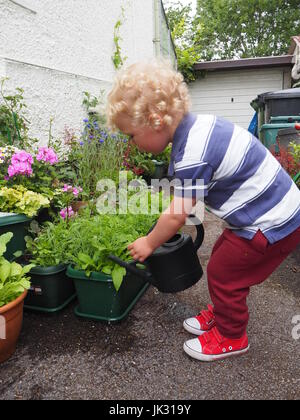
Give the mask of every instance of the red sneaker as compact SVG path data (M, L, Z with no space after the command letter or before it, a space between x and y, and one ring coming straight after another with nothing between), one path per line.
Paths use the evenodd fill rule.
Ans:
M212 329L216 325L215 320L215 318L212 305L208 305L208 310L203 310L198 316L186 319L183 324L183 327L189 332L198 336L199 336Z
M248 338L246 333L241 339L230 339L226 338L221 335L216 327L195 339L189 340L184 343L184 351L190 356L200 361L209 362L243 354L247 352L250 347L248 343Z

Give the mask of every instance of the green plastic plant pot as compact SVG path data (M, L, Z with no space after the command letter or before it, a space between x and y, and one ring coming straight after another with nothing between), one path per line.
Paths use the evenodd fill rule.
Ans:
M113 282L111 277L102 273L92 273L91 277L87 277L84 271L75 270L71 265L67 270L67 275L73 279L75 286L79 303L78 307L75 310L75 314L80 317L101 321L110 322L119 322L127 316L137 302L148 288L150 284L146 284L143 280L130 274L126 275L119 291L117 292L114 287Z
M269 150L273 147L277 148L276 147L276 144L278 132L280 130L290 128L294 128L295 124L290 123L282 124L277 124L271 123L273 124L265 124L261 127L260 132L260 137L262 141L262 142Z
M28 310L32 310L40 312L52 313L60 311L76 298L76 291L72 280L66 275L67 265L59 265L61 266L45 267L34 267L29 274L31 278L31 285L24 303L24 308Z
M8 243L6 252L4 255L5 258L10 261L14 258L14 252L19 251L24 252L26 247L25 238L27 233L27 229L32 219L24 215L17 214L11 213L0 213L0 235L4 234L8 232L12 232L13 236L12 240Z

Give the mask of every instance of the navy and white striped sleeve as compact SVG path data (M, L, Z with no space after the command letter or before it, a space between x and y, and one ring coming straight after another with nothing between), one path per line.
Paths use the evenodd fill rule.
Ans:
M176 197L192 198L196 198L196 200L203 200L208 194L208 187L212 179L213 175L213 168L206 162L185 162L183 161L175 165L175 174L176 182L174 192Z

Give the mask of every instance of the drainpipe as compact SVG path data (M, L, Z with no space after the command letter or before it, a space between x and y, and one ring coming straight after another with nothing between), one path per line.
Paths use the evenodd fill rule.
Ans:
M154 37L153 41L154 45L154 52L156 57L158 57L161 55L160 46L160 9L161 3L160 5L161 0L153 0L154 16Z

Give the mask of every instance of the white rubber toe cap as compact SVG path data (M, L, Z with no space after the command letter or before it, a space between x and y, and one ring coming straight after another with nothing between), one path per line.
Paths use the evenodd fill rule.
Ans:
M198 320L194 317L193 318L189 318L184 321L183 326L185 329L187 331L192 334L199 336L199 335L203 334L203 331L201 330L201 326Z
M203 355L202 354L202 346L198 338L194 338L196 339L189 340L184 343L184 350L187 354L191 356L191 357L198 358L197 356Z

